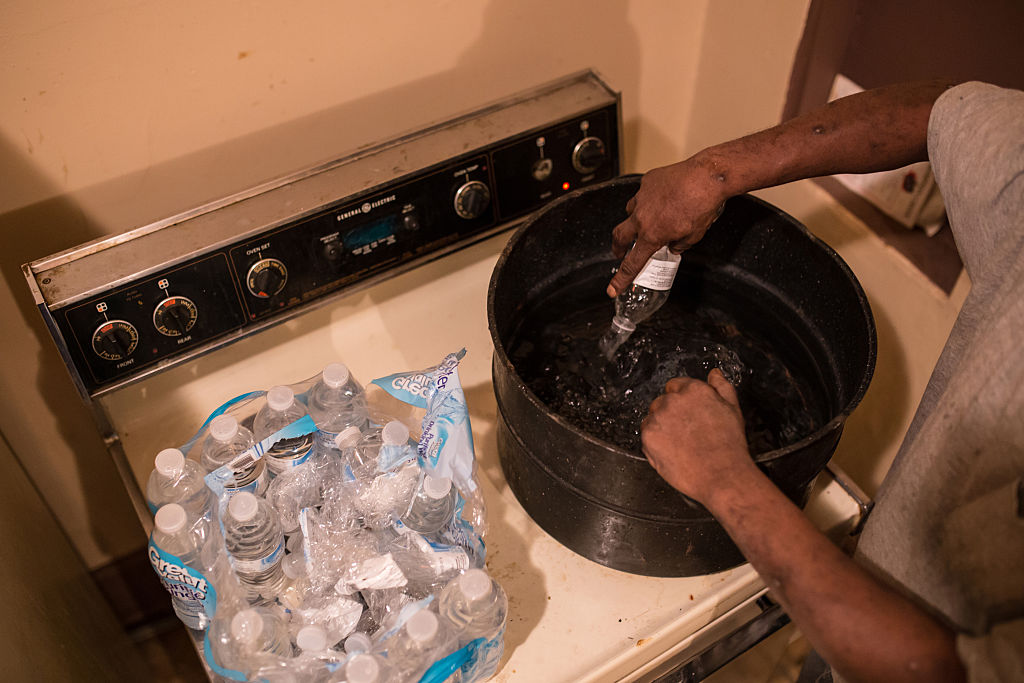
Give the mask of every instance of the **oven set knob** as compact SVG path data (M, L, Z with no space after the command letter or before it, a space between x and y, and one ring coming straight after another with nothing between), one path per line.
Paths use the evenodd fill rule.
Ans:
M588 174L594 172L603 164L606 157L606 153L605 146L602 140L596 137L588 136L579 141L575 147L572 154L572 164L576 171L582 174Z
M158 304L154 310L153 317L153 323L157 331L166 336L180 336L188 332L194 325L197 319L197 307L190 298L178 296L173 296L165 299Z
M256 262L249 270L246 279L246 285L251 294L260 298L269 298L280 292L284 287L287 281L287 269L282 261L274 258L266 258Z
M456 190L454 201L454 207L458 216L464 219L474 219L479 217L487 210L490 200L490 189L483 181L474 180L465 183Z
M132 353L138 345L139 337L137 329L129 322L122 320L114 320L105 322L94 331L92 338L92 349L101 359L113 361L124 359Z

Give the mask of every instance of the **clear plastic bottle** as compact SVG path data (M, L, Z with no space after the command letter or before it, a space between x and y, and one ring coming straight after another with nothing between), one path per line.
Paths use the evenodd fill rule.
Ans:
M154 461L154 469L148 480L146 489L147 501L154 514L162 506L168 503L179 503L185 510L187 516L194 519L210 516L213 508L214 498L212 491L206 486L204 479L205 473L199 463L187 459L179 449L169 448L159 452Z
M399 631L381 644L386 650L387 661L394 669L398 679L415 681L438 659L449 654L455 650L455 638L449 626L439 619L436 614L428 609L423 608L411 615L405 622Z
M323 491L321 471L315 464L322 454L313 455L304 464L279 473L271 482L266 493L266 499L276 511L283 530L285 534L293 534L299 529L300 523L299 515L302 508L317 505L322 502Z
M503 638L508 606L507 598L501 586L482 569L470 569L450 582L441 592L438 601L438 610L442 619L453 627L457 635L457 646L461 647L478 638L483 638L485 642L477 650L473 661L463 671L463 681L478 681L486 679L495 672L503 652Z
M310 590L310 582L306 570L306 564L302 555L293 552L285 555L282 561L282 570L285 576L285 580L278 595L278 600L285 609L292 612L301 608Z
M171 596L173 609L180 620L189 628L195 630L205 630L213 618L217 600L217 566L209 552L203 550L209 539L209 530L202 528L212 523L204 518L189 518L184 508L176 503L167 503L159 508L155 517L155 526L150 539L149 558L154 569Z
M291 658L294 654L286 622L277 609L256 606L240 610L231 618L230 631L236 650L236 655L239 661L248 661L255 665L269 657Z
M389 664L389 660L385 659L379 655L368 652L362 652L351 657L346 663L344 669L345 683L383 683L395 680L392 674L392 669Z
M211 472L231 462L238 456L254 446L255 440L252 433L246 428L238 423L237 419L230 415L224 414L212 419L209 428L209 433L204 442L200 462L201 467L207 472ZM264 462L261 458L235 474L233 483L225 488L232 494L241 491L248 491L261 496L266 491L268 480Z
M347 654L352 655L368 652L371 650L373 645L372 640L368 634L360 631L355 631L346 638L344 642L344 649Z
M456 504L457 491L448 477L437 477L427 474L423 479L404 514L400 515L400 521L408 528L423 534L432 534L446 526L452 520Z
M629 287L619 294L615 301L615 312L609 329L599 342L601 350L607 358L611 358L619 347L635 330L637 325L649 319L667 300L681 260L681 256L670 251L667 246L662 246L651 258Z
M256 439L262 441L284 427L307 415L306 407L295 399L293 390L289 386L279 385L271 388L266 395L266 402L254 418L253 429ZM266 450L267 467L271 476L275 476L291 468L303 464L312 455L315 435L311 434L279 440Z
M282 565L285 541L281 526L274 511L267 502L248 492L240 492L232 497L227 507L227 513L223 521L225 546L232 558L236 574L243 588L247 591L250 602L274 600L281 588L284 580Z
M333 448L335 439L339 433L347 427L354 426L361 429L366 427L368 420L368 409L363 388L352 375L348 367L342 363L331 363L325 367L319 379L310 389L308 400L309 413L318 427L318 447L327 450Z

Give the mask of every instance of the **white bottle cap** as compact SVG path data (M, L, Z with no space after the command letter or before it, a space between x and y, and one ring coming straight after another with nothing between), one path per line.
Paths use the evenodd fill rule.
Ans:
M351 425L342 430L335 438L335 445L340 449L354 447L358 442L361 437L361 431L357 426Z
M322 375L323 381L328 387L335 388L339 388L348 382L350 377L350 372L347 366L342 363L331 363L324 368Z
M344 643L344 649L347 654L355 654L368 652L372 646L372 639L365 633L357 631L350 634Z
M300 649L306 652L322 652L328 648L327 635L325 631L322 627L314 625L308 625L300 628L296 636L296 643Z
M239 425L237 419L230 415L223 414L211 420L209 431L213 438L219 441L224 442L230 441L239 432Z
M236 520L242 522L248 521L254 517L258 510L258 501L255 495L247 491L242 491L233 495L228 505L228 513Z
M285 556L282 562L282 570L287 577L294 580L306 574L305 562L304 558L298 553L292 552Z
M272 410L279 411L284 411L294 403L294 392L290 387L282 385L272 387L266 394L267 404Z
M393 420L384 425L381 434L382 442L386 445L403 445L407 443L410 433L408 427L402 422L398 420Z
M426 609L420 609L407 620L405 626L408 635L414 640L420 643L427 643L434 639L438 630L438 621L434 613Z
M474 602L490 595L492 588L492 580L483 570L474 568L468 570L457 579L458 583L459 589L470 602Z
M357 654L349 660L345 667L345 680L349 683L378 683L380 672L379 666L376 660L372 655L364 654Z
M424 478L422 487L427 496L433 499L438 500L447 496L451 489L451 479L447 477L435 477L428 474Z
M184 528L186 523L186 513L182 506L176 503L169 503L159 508L155 516L155 526L162 532L166 534L173 534L178 532Z
M176 478L181 475L184 468L185 457L179 449L175 448L168 448L160 451L155 458L155 469L163 476L169 478Z
M257 639L263 631L263 620L259 612L251 608L241 610L232 618L231 625L231 633L234 638L246 642L251 642Z

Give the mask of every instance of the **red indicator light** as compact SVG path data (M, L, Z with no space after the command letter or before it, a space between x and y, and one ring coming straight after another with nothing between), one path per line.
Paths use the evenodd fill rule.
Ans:
M568 191L570 188L570 183L568 182L563 182L562 187L563 191Z

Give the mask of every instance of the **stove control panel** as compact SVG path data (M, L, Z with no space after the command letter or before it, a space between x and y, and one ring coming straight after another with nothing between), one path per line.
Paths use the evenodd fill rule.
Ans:
M619 98L589 73L529 98L515 98L505 107L491 108L250 193L220 202L111 240L110 247L67 252L24 266L40 307L84 397L99 395L282 321L312 306L405 270L510 227L544 205L574 189L613 178L620 173ZM383 167L392 169L390 178L366 182ZM451 137L459 144L447 143L459 153L446 153L444 141Z

